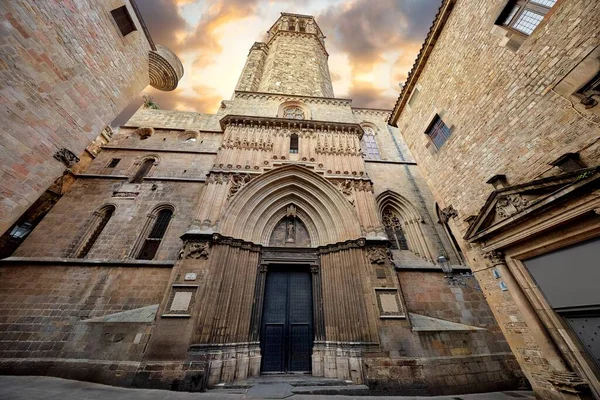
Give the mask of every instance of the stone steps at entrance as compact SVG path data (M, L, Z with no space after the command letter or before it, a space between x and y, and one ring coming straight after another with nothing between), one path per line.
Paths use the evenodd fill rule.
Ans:
M317 377L295 374L297 375L265 375L258 377L226 384L221 384L207 392L216 393L245 394L249 398L286 398L294 394L311 395L333 395L364 396L369 394L369 388L365 385L358 385L350 381L337 379Z

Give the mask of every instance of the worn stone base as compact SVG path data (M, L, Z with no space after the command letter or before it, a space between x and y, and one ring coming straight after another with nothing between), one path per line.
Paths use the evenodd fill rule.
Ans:
M355 383L359 384L364 383L363 364L363 352L372 346L372 344L359 342L355 343L351 342L315 342L313 349L312 362L312 375L347 380L351 380Z
M364 358L365 382L373 394L401 394L409 396L430 395L448 395L523 389L528 388L527 382L520 370L513 354L501 354L470 356L410 358L406 357L395 359L384 357Z
M106 384L117 386L130 387L140 363L136 362L80 359L71 359L49 358L44 359L34 358L8 358L0 360L0 375L32 375L51 376L69 379Z
M208 388L213 387L219 383L229 383L251 377L260 375L261 357L259 342L248 342L244 343L212 344L191 346L189 356L190 360L197 362L204 362L207 366L207 373L206 384Z
M140 364L132 383L132 387L158 389L193 392L203 391L206 387L206 363L202 361L185 361L161 362L147 361Z
M0 359L0 375L27 375L52 376L68 379L93 382L115 386L173 390L184 391L203 391L205 386L205 362L147 362L71 359L61 359L57 358L49 359Z

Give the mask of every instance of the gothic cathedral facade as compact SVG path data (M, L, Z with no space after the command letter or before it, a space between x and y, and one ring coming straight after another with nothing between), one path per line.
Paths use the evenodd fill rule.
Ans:
M224 100L216 114L140 109L103 150L12 257L2 261L0 297L1 369L98 381L127 386L198 390L269 373L302 373L368 384L373 393L444 394L515 389L526 382L447 224L452 210L438 208L415 162L397 130L386 123L391 111L352 107L352 100L334 97L323 33L312 16L283 13L268 31L267 42L253 44L231 100Z

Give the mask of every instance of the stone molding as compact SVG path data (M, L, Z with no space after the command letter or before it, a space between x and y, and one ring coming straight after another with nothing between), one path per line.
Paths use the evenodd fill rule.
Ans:
M220 124L223 130L228 126L232 124L236 126L265 127L271 128L304 129L309 129L331 133L343 133L359 135L361 138L364 133L360 124L356 123L336 122L312 120L304 120L288 119L272 117L265 117L238 115L228 115L220 120Z
M501 251L496 250L492 250L483 254L485 259L493 266L504 264L506 264L505 254Z
M277 100L282 102L287 101L295 101L313 104L321 104L341 106L349 106L353 100L349 99L345 99L321 97L308 96L292 95L276 93L241 91L234 91L234 99L247 99L270 100Z

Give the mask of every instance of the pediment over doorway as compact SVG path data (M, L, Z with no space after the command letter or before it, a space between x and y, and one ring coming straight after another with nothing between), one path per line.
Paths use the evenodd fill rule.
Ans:
M479 212L472 221L464 237L468 241L475 242L494 233L509 229L526 219L557 206L572 197L575 193L579 193L586 187L590 190L597 190L600 180L599 166L595 168L587 168L551 177L535 180L522 184L505 187L492 192Z

